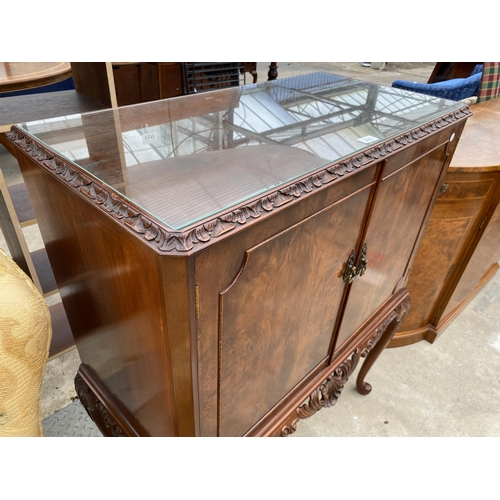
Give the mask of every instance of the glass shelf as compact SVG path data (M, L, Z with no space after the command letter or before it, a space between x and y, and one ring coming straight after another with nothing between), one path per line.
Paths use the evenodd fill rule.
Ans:
M314 73L274 81L83 114L25 123L21 127L50 148L86 171L174 230L180 230L254 198L324 166L420 126L446 112L461 108L458 103L324 73Z

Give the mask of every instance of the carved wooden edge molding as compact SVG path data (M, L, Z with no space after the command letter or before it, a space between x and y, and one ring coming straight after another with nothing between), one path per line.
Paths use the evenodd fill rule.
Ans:
M75 390L83 406L92 420L96 423L97 427L106 435L109 435L113 437L124 437L125 435L122 429L110 415L102 403L97 397L89 388L79 373L75 378Z
M78 192L143 240L160 253L185 253L202 246L242 225L290 202L295 199L306 196L330 183L426 137L436 131L468 116L472 112L465 106L435 120L390 139L385 142L328 166L317 172L281 188L263 197L183 232L174 232L154 218L141 212L134 204L118 193L84 172L70 161L49 151L43 144L34 139L23 130L14 125L7 135L9 140L33 159L43 168Z
M391 322L396 318L397 324L395 332L404 320L409 311L411 303L410 297L408 295L375 330L375 331L362 345L357 347L348 355L346 359L337 366L329 377L321 383L319 387L310 394L308 401L300 406L288 417L289 423L283 425L276 435L285 437L296 432L299 420L305 419L310 417L317 413L321 409L334 406L337 402L345 385L349 378L356 368L360 359L365 357L377 343Z
M108 409L105 404L94 391L90 388L85 376L80 371L86 370L83 364L74 379L76 392L82 405L85 409L90 417L105 436L114 437L136 436L140 435L124 422L119 422L120 419L115 417Z

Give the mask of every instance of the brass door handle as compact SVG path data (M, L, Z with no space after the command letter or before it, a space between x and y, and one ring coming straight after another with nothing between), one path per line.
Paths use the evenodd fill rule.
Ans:
M362 276L365 274L367 267L368 262L366 258L367 247L366 242L363 246L360 258L359 265L357 271L357 275Z
M357 271L355 265L354 267L355 254L355 250L352 250L348 259L346 267L343 278L344 282L348 283L352 283L357 274Z
M346 267L343 278L344 282L351 284L357 276L363 276L367 270L367 266L368 262L366 258L367 248L366 242L363 246L359 261L358 267L354 266L355 256L355 250L352 250L348 259Z

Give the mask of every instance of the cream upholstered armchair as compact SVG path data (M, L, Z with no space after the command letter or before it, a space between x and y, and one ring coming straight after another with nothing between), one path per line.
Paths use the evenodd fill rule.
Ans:
M51 321L47 306L43 298L28 277L2 249L0 249L0 436L27 436L31 437L42 436L40 399L41 387L52 334Z

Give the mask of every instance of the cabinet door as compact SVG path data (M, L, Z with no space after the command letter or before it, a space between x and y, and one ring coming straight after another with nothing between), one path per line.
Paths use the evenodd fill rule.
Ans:
M479 242L475 248L472 256L464 272L460 278L458 284L441 317L445 320L448 315L452 313L467 300L471 298L475 292L479 289L480 285L486 281L495 273L499 266L500 252L500 205L490 207L490 211L494 211L492 216Z
M449 290L476 235L487 210L488 202L494 189L494 175L487 173L449 173L446 178L447 190L440 195L434 208L410 274L408 284L408 289L412 298L412 306L403 326L403 330L411 330L425 327L428 323L437 324L436 312L444 310ZM475 279L469 282L472 291L483 274L478 274ZM482 271L485 272L487 268L493 261L489 261Z
M241 268L219 296L219 397L218 434L224 436L235 436L243 434L321 363L326 365L332 342L332 337L345 286L342 278L350 249L358 245L373 185L364 188L244 251Z
M352 284L345 312L336 342L336 348L340 347L349 337L372 314L396 291L403 286L408 263L420 235L444 166L445 156L445 144L423 156L405 165L408 153L390 158L387 162L376 198L365 238L367 269L363 276L357 276Z

